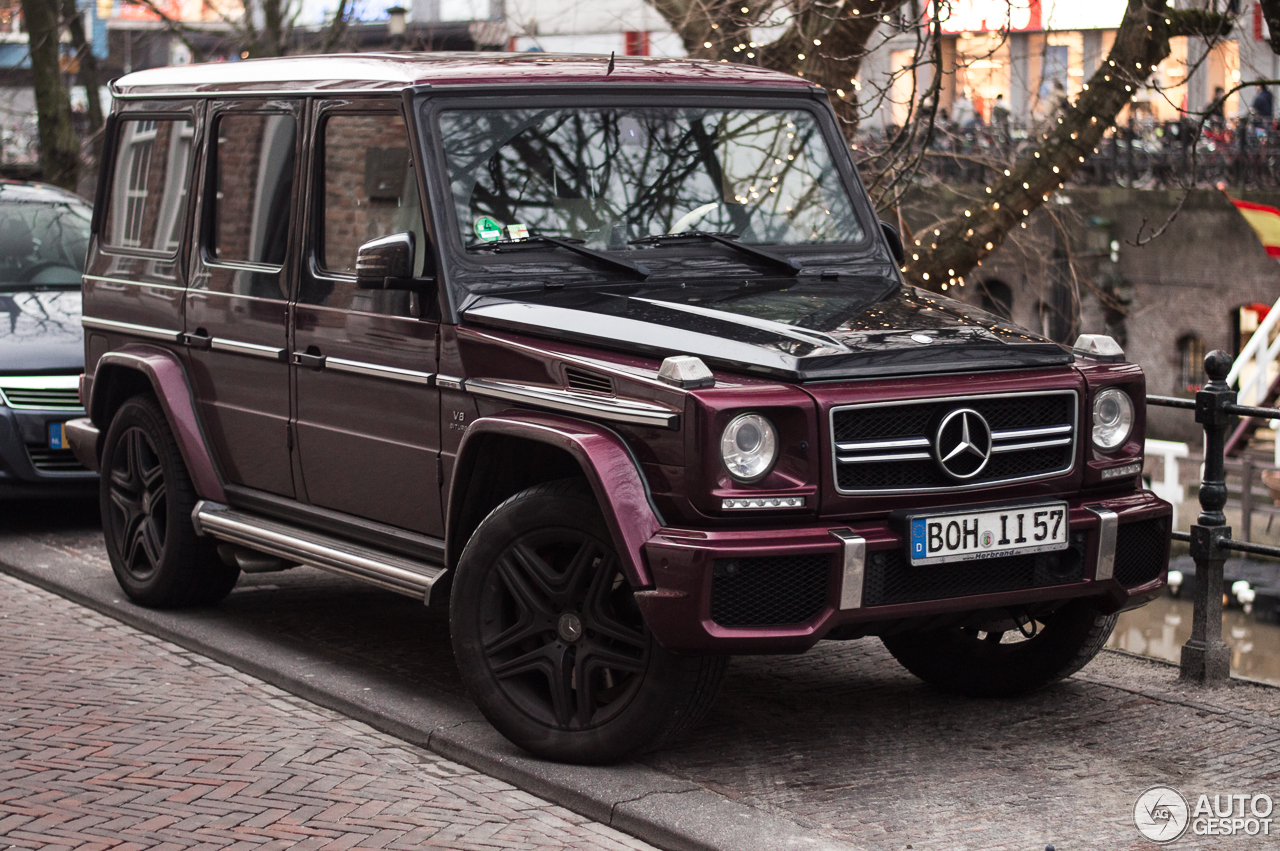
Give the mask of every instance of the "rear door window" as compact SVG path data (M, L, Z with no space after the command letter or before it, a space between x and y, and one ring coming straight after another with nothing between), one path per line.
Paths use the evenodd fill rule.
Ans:
M103 229L103 241L108 247L158 253L173 256L181 240L187 200L194 125L188 120L162 119L121 120L113 173L110 199Z
M296 118L287 114L224 114L218 118L216 143L214 147L215 191L208 248L213 260L277 266L283 265L286 255L296 156Z

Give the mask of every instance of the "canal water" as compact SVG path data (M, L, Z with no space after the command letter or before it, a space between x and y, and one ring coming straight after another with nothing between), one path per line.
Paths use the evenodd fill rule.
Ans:
M1178 662L1182 646L1191 635L1193 605L1191 601L1165 595L1138 610L1122 613L1107 646L1147 656ZM1231 669L1234 674L1280 686L1280 625L1259 622L1250 614L1238 609L1224 611L1223 636L1232 651Z

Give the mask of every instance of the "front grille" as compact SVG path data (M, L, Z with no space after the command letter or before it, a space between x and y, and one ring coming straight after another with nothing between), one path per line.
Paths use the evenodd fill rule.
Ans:
M1154 580L1161 576L1166 567L1170 536L1170 520L1166 518L1155 518L1118 526L1114 568L1114 576L1121 585L1128 587L1138 586Z
M33 467L38 471L48 473L69 473L88 472L75 456L70 449L50 449L45 447L28 445L27 450Z
M802 624L809 621L820 613L827 603L831 559L827 554L728 559L718 560L714 563L710 604L712 620L723 627L783 626Z
M21 387L0 381L0 396L11 407L19 409L32 409L78 411L82 409L79 400L77 387L48 387L24 386L34 382L30 379L26 379Z
M1030 589L1083 581L1085 536L1077 532L1067 550L1049 553L1019 555L963 562L913 566L901 550L876 551L868 553L865 568L864 603L868 606L899 604Z
M877 492L946 490L1044 478L1069 472L1074 462L1077 396L1073 390L1033 394L947 398L934 400L836 408L832 412L833 453L837 490L846 494ZM992 434L991 457L977 477L955 482L942 471L934 453L933 441L945 416L963 407L978 412L986 421Z

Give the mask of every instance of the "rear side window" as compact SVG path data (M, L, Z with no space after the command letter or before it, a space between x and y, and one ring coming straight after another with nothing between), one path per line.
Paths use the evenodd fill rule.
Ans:
M215 260L281 266L285 260L293 189L296 142L296 122L294 116L281 114L225 114L218 119L214 151L215 191L208 248Z
M188 192L193 126L190 121L169 119L122 120L113 173L110 199L103 230L103 242L112 248L136 249L174 254L181 239Z

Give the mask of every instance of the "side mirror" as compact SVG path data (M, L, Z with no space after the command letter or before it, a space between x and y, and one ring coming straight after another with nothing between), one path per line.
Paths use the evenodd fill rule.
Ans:
M359 289L380 290L421 290L424 282L413 277L414 253L414 236L411 232L395 234L369 241L360 246L357 253L356 268L357 285Z
M887 242L891 253L900 268L905 262L905 252L903 243L897 230L891 225L882 221L879 223L883 234Z

